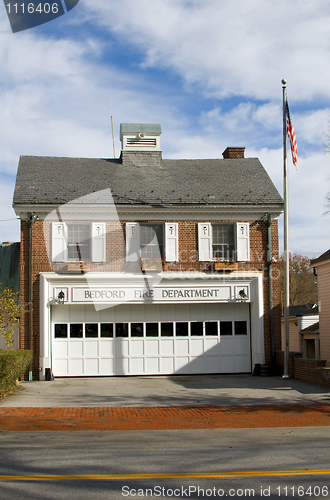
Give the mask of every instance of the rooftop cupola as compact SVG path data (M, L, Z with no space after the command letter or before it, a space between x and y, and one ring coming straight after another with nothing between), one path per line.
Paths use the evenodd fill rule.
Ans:
M160 147L161 124L148 124L122 123L120 126L120 139L122 143L122 149L121 156L122 164L127 165L135 165L139 166L154 165L160 165L162 158Z
M123 123L120 126L120 139L122 143L122 151L160 151L160 146L161 124L145 124Z

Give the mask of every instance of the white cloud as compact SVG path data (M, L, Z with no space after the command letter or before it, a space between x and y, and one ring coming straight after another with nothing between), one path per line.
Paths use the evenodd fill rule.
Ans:
M12 207L13 185L13 180L2 176L0 183L0 211L1 215L0 220L0 244L5 241L12 242L20 241L20 224Z
M296 132L297 140L306 141L307 143L317 145L319 150L321 150L324 142L326 141L325 134L328 130L330 111L330 107L314 111L298 113L292 119L293 124Z
M119 143L118 139L119 121L158 121L159 117L164 117L164 122L171 121L172 106L159 99L157 92L151 88L145 75L128 73L125 69L115 69L91 60L91 53L98 53L101 43L87 41L83 44L72 40L45 39L28 33L10 38L5 35L4 42L0 47L0 64L2 68L2 82L0 76L0 97L2 105L2 112L0 124L0 143L2 154L1 170L15 174L19 155L24 154L31 155L105 157L112 156L112 147L110 113L114 113L117 156L119 152Z
M330 68L327 64L329 45L329 24L330 12L328 0L315 0L311 2L296 0L291 1L237 0L226 1L208 0L201 2L180 2L173 0L135 1L107 2L95 0L84 6L102 26L116 33L123 41L132 43L140 53L145 67L173 68L189 84L197 83L204 91L220 97L238 95L264 99L276 99L280 92L280 79L286 77L290 83L291 93L294 99L312 99L315 95L330 97L329 79Z
M114 115L117 157L120 149L118 134L120 122L141 122L162 123L161 143L165 158L220 158L226 146L246 146L246 155L259 157L278 189L282 194L282 135L281 78L288 78L289 101L299 149L299 172L295 172L290 162L290 247L297 252L322 252L327 250L329 217L323 217L325 194L330 188L327 180L330 157L322 155L323 133L326 129L330 106L330 68L327 63L330 41L329 23L330 11L328 0L301 1L265 0L168 0L107 2L102 0L80 3L75 16L63 16L64 22L72 26L79 21L82 27L94 30L94 36L63 38L59 40L50 34L31 31L15 35L8 32L8 21L3 14L0 20L1 39L0 50L0 95L2 111L0 125L1 171L15 175L19 154L66 156L107 157L112 155L110 113ZM127 65L112 65L106 57L106 50L116 51L115 43L103 36L108 31L116 34L121 53L127 51L136 58ZM5 177L1 189L3 219L15 217L10 207L14 183L13 178ZM0 223L5 240L18 240L17 222ZM155 69L164 69L165 78L154 85L148 75ZM168 72L182 78L182 87L166 78ZM185 101L192 102L195 95L201 102L191 111ZM101 26L101 35L96 31Z
M289 198L289 228L290 234L289 241L290 250L296 253L313 256L320 255L330 247L329 239L327 235L330 220L328 216L324 216L326 202L325 198L327 193L330 189L329 172L330 157L322 154L313 154L305 158L298 157L298 171L292 166L291 154L288 149ZM283 196L283 156L282 149L272 150L264 149L252 152L252 156L257 156L266 169L281 195ZM281 215L279 227L281 248L283 252L283 217Z

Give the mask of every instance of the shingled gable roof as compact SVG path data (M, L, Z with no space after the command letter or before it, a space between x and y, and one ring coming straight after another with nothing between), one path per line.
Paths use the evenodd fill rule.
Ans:
M330 260L330 249L329 249L319 257L315 259L311 260L311 264L312 266L316 266L316 265L325 261Z
M281 211L283 201L264 168L257 158L228 159L162 160L161 166L133 166L123 165L119 159L99 159L77 158L22 156L19 161L13 205L24 204L63 204L91 193L110 188L115 204L163 204L167 205L178 204L260 205L277 205Z

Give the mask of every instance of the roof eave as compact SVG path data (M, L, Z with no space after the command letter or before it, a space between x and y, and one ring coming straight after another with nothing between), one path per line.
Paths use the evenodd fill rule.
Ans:
M51 213L59 210L64 217L74 213L76 217L80 216L88 220L95 220L94 216L99 218L102 216L104 220L113 220L114 216L114 212L118 214L118 218L123 220L135 217L145 217L158 219L171 217L172 220L181 216L186 220L207 220L226 219L230 220L239 218L248 220L265 219L267 214L271 214L273 219L278 218L283 211L283 204L255 205L240 205L228 204L224 205L210 204L164 204L160 203L148 204L122 204L118 203L111 205L114 209L109 216L109 204L85 204L81 203L55 204L21 203L14 203L13 207L17 216L23 220L27 220L29 212L36 212L41 220Z

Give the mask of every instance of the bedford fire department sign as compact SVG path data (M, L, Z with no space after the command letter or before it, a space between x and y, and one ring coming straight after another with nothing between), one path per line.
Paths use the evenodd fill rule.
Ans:
M213 287L160 287L154 288L132 287L126 287L88 287L72 287L72 302L77 303L92 303L96 302L109 303L113 302L117 303L130 302L179 302L203 301L207 302L218 301L227 301L231 299L231 286Z

